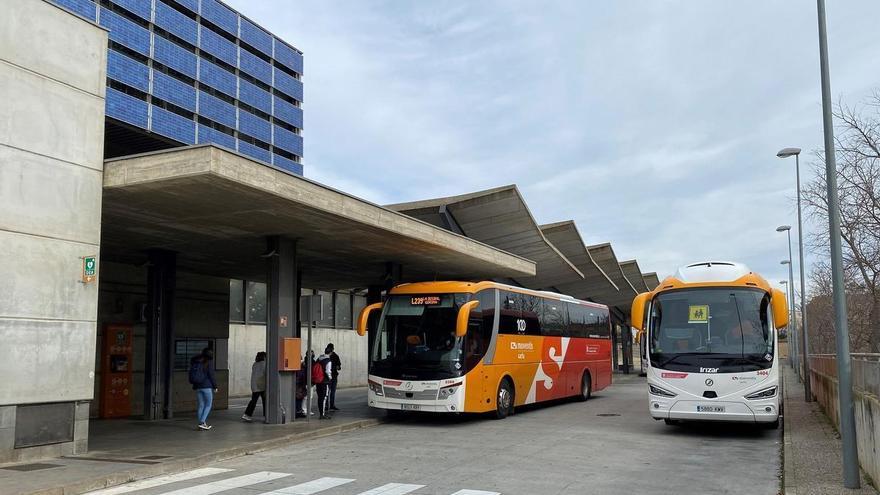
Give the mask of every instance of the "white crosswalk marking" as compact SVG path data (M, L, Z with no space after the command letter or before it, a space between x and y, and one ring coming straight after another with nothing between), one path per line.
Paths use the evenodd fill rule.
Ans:
M117 495L177 482L190 480L227 472L232 471L231 469L213 468L204 468L175 474L155 477L95 491L89 493L89 495Z
M354 479L325 477L308 482L295 485L266 493L265 495L310 495L355 481Z
M456 492L451 495L500 495L500 492L493 492L476 490L464 489Z
M291 476L287 473L270 472L264 471L246 475L240 476L199 485L163 493L162 495L211 495L223 491L248 486L281 478Z
M357 495L404 495L425 486L425 485L391 483L375 488L359 494Z

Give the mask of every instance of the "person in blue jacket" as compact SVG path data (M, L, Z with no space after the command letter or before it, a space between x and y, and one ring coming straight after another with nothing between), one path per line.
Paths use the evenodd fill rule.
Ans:
M190 360L189 380L197 394L198 410L197 409L198 428L204 430L209 430L213 427L205 422L211 410L213 402L213 394L219 391L216 381L213 360L213 352L209 349L205 347L200 355L195 356Z

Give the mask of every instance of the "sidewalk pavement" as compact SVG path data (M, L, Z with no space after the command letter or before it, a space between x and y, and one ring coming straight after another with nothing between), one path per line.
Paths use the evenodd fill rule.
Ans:
M837 431L817 402L805 402L803 384L799 383L794 371L787 363L783 363L784 423L784 494L789 495L828 494L875 494L879 493L867 483L862 472L861 489L852 490L843 488L841 442Z
M22 494L59 495L75 494L144 478L189 470L214 462L292 444L304 440L379 424L384 416L381 412L368 407L366 403L366 388L343 389L337 392L337 405L340 409L331 420L321 421L314 414L308 422L302 418L289 425L267 425L262 423L261 406L257 406L253 423L245 423L240 419L248 399L230 399L229 410L213 411L207 421L214 426L210 431L197 430L193 412L179 418L159 421L125 420L90 420L89 450L87 454L9 465L0 465L0 492L4 495Z

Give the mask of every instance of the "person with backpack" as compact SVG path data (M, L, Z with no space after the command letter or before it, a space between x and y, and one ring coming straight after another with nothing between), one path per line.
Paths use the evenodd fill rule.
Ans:
M295 418L305 418L306 415L303 404L307 394L306 371L308 364L305 359L301 359L301 368L296 372L295 379L296 384L295 393Z
M214 393L219 391L216 383L215 372L213 366L213 353L209 348L205 348L200 355L195 356L190 360L189 377L189 381L196 392L198 405L197 415L198 423L197 428L204 430L209 430L213 427L207 424L206 421L212 407Z
M251 383L252 396L241 419L246 422L251 422L253 413L257 403L257 399L261 399L262 408L264 419L266 416L266 352L261 351L256 354L255 361L252 366Z
M321 354L312 366L312 381L315 385L318 399L318 403L319 419L330 419L327 409L327 401L328 389L332 373L332 362L329 356L325 354Z
M328 396L329 396L329 411L339 411L335 404L336 391L337 387L339 373L341 369L341 360L338 354L334 350L334 343L329 343L325 350L325 354L330 358L332 365L332 373L330 377Z

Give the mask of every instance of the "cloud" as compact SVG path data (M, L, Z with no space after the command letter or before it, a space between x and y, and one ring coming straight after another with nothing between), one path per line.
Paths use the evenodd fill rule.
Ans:
M776 150L791 145L808 150L821 146L822 138L815 7L782 1L742 2L443 2L265 1L229 3L305 52L305 174L380 204L456 194L517 182L539 223L574 218L587 242L611 241L620 258L638 258L642 270L671 274L677 266L701 259L731 259L745 262L774 281L788 276L778 261L787 255L786 241L775 226L795 223L793 163L775 158ZM828 6L833 93L857 100L880 83L880 39L873 35L880 3L858 0Z

